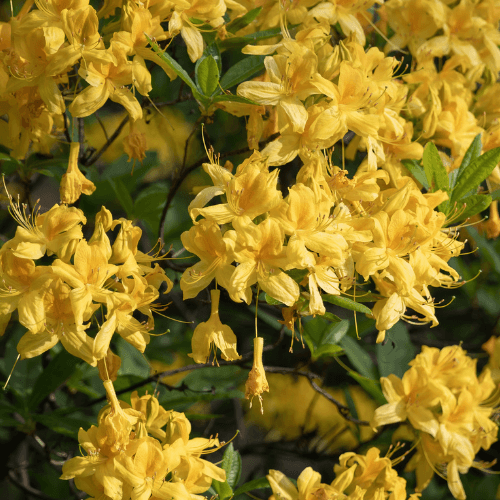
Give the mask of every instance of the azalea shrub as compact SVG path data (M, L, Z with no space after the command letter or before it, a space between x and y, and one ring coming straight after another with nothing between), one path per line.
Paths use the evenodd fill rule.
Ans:
M0 402L1 437L6 456L2 486L8 498L124 500L241 500L245 497L280 500L398 500L435 499L500 498L498 427L500 416L500 219L497 208L500 195L500 10L494 0L146 0L13 0L0 6L0 167L1 171L0 326L4 388Z

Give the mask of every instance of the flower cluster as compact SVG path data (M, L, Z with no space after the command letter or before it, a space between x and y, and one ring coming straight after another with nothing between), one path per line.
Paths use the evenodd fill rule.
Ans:
M389 180L385 171L358 172L351 181L344 170L329 164L322 154L313 155L300 170L285 200L277 188L278 170L269 170L267 157L255 151L234 173L214 162L203 165L215 185L201 189L188 208L195 225L181 236L184 247L202 260L183 273L181 284L185 299L194 297L214 279L227 290L234 301L251 303L251 286L255 284L273 298L291 308L297 308L299 299L307 301L302 314L325 314L321 291L329 295L339 295L354 287L356 271L366 279L372 278L381 296L373 310L380 341L384 339L385 332L401 318L437 324L429 286L457 286L460 276L446 263L450 258L459 254L463 246L452 233L441 231L447 216L434 210L447 197L445 193L422 194L413 180L406 176L400 178L397 187L380 188L377 180ZM205 206L216 195L223 195L225 203ZM408 307L422 314L421 318L405 315ZM302 272L299 280L293 279L290 273L294 269Z
M227 478L224 470L201 458L201 455L215 451L222 445L217 438L198 438L190 439L191 425L183 413L165 410L154 396L148 395L139 397L137 392L132 393L130 405L118 400L111 381L107 379L104 384L110 404L101 410L98 417L98 424L85 431L81 428L78 435L80 446L86 451L86 456L72 458L64 464L61 479L74 479L76 486L94 498L106 497L115 500L139 499L144 500L192 500L205 498L196 494L205 492L210 486L213 479L224 482Z
M147 97L152 88L150 71L146 68L146 61L152 61L162 66L172 79L177 75L156 56L148 46L146 34L157 41L167 40L180 33L188 47L189 55L194 62L201 57L204 43L200 32L222 28L227 5L221 1L196 0L141 2L106 1L97 12L88 0L64 2L57 0L42 0L34 2L38 8L30 11L34 1L27 0L19 13L8 22L0 22L0 101L3 114L8 115L8 122L1 122L3 134L14 158L24 158L31 144L34 150L48 155L54 143L54 135L63 131L66 101L71 101L68 108L73 117L87 117L99 110L109 99L123 106L129 113L132 123L142 118L143 112L135 93ZM144 148L142 144L132 144L128 142L128 151L138 146L140 158ZM144 140L132 135L131 142ZM204 19L197 22L192 19Z
M17 345L21 358L30 358L45 352L60 341L67 351L94 366L107 355L111 340L115 332L143 353L150 339L150 331L154 329L153 312L163 308L152 303L159 297L159 289L164 281L169 292L173 284L158 264L152 264L159 256L142 253L138 248L142 230L126 219L113 220L112 214L104 206L96 216L94 232L88 242L83 236L82 227L87 221L81 209L64 205L55 205L42 215L36 209L30 214L26 205L13 202L11 197L10 210L18 225L14 238L4 243L0 251L0 280L2 284L1 295L0 327L3 334L13 312L17 309L20 323L28 330ZM107 311L94 339L85 332L96 319L95 313L103 308ZM112 245L107 233L119 226L120 229ZM140 321L133 316L136 311L147 319ZM49 266L45 256L53 256ZM44 259L44 265L36 265L39 259Z
M389 457L380 457L380 450L376 448L370 448L365 455L349 452L340 456L339 463L335 465L334 470L336 477L331 484L321 483L321 475L310 467L306 468L297 479L297 488L282 472L272 469L267 477L273 490L273 500L292 500L316 498L321 499L368 500L407 500L417 500L420 494L406 495L406 480L398 476L397 472L392 468L393 462Z
M469 357L460 346L451 346L440 349L424 346L421 353L411 363L402 380L393 374L381 379L383 393L389 403L376 409L372 424L376 427L392 423L408 421L410 425L402 428L400 435L415 439L417 451L408 464L408 470L416 469L418 490L423 490L436 472L447 479L450 490L455 498L463 500L465 495L459 475L467 472L470 467L486 468L490 465L474 460L480 449L486 450L497 440L498 428L494 407L498 404L498 393L493 393L496 386L487 367L478 378L476 371L476 361Z

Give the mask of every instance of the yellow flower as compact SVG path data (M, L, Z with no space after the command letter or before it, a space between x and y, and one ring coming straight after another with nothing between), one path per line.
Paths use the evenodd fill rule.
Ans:
M404 422L407 418L414 428L428 433L433 436L437 434L439 427L438 422L430 408L437 404L441 392L421 367L408 369L401 379L392 374L387 377L381 378L382 390L388 403L378 408L371 423L373 427L398 422Z
M252 161L252 157L248 161L238 167L236 174L228 181L224 191L228 203L211 206L206 208L191 208L190 212L193 219L200 215L219 224L230 222L238 218L248 217L252 220L277 206L281 199L281 193L276 189L279 170L269 172L266 164L262 162Z
M278 110L285 113L295 132L303 132L307 121L308 115L306 108L302 103L309 96L320 92L311 82L311 78L316 72L318 63L316 54L304 45L289 39L286 46L290 51L290 55L280 54L270 57L266 57L264 63L271 82L250 81L241 83L237 90L237 94L263 105L272 105L277 106Z
M67 171L63 176L61 180L60 191L61 202L67 204L72 204L79 199L82 193L89 195L93 193L96 189L95 185L82 174L78 167L78 157L81 144L72 142L70 148L68 167Z
M8 242L15 256L37 260L47 253L49 255L56 254L63 262L68 262L72 255L78 242L83 236L80 223L86 223L86 218L81 210L73 207L54 205L49 211L42 214L35 212L31 215L26 214L26 205L11 202L10 211L16 221L19 225L14 238Z
M227 231L227 236L235 240L235 258L240 264L235 270L231 279L231 287L229 291L234 298L235 292L241 292L258 282L261 289L277 300L289 306L293 305L299 299L299 288L296 282L279 268L286 268L290 263L286 255L286 249L283 245L284 236L283 231L275 219L269 218L256 225L245 216L232 221L236 231Z
M73 288L69 295L75 316L76 324L82 325L85 311L92 306L92 300L104 303L111 292L105 288L105 282L115 274L117 266L109 264L98 243L89 244L83 239L77 244L74 256L74 265L68 264L58 259L54 261L52 268L53 272Z
M267 381L262 359L264 339L260 337L255 337L253 340L254 347L253 360L253 365L245 385L245 395L246 399L250 399L250 408L254 396L258 396L261 407L261 411L263 414L262 398L261 394L264 392L269 392L269 386Z
M239 359L242 357L238 355L236 348L236 337L230 327L221 323L219 316L219 310L220 290L211 290L211 315L208 321L199 324L194 331L192 341L192 347L193 353L187 354L198 363L206 363L209 358L213 347L215 353L216 348L220 348L223 359L227 361Z
M218 225L213 222L203 220L181 235L181 240L185 249L202 259L183 273L180 284L184 300L197 296L200 291L207 287L214 278L225 288L229 288L230 279L235 269L231 264L234 259L231 240L224 238ZM251 296L247 294L241 298L249 303Z
M17 349L22 359L31 358L47 351L60 341L68 352L94 366L97 362L92 349L93 340L86 335L84 326L76 323L71 300L71 288L54 274L50 272L46 272L33 282L25 301L19 304L19 322L30 330L23 335L18 344ZM95 309L89 306L81 310L83 321L88 321Z

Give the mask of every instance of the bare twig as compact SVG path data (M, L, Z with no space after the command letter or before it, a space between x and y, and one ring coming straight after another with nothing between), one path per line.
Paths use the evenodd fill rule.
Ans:
M214 362L207 362L209 363L197 364L193 364L162 372L151 376L116 392L119 395L132 391L150 383L161 379L165 377L188 371L190 371L214 366ZM239 359L234 361L228 361L220 360L218 363L219 366L224 366L233 365L238 366L243 365L253 358L253 352L248 352ZM271 344L264 347L264 351L268 351L273 349L281 343L284 337L285 326L283 326L280 331L280 336L274 344ZM106 400L106 395L95 399L86 404L86 406L92 406ZM178 390L181 388L176 388L169 386L166 384L161 384L172 390Z
M85 161L84 165L89 166L95 163L110 146L116 139L120 134L124 127L128 122L130 118L129 114L127 114L103 146L95 153L91 157Z
M58 500L53 497L47 495L41 491L34 488L28 485L23 484L16 479L15 474L13 470L8 470L8 476L9 480L17 487L29 495L42 500Z
M265 371L268 373L292 374L306 377L313 388L316 391L335 405L339 411L340 415L345 419L358 425L369 426L369 422L363 420L359 420L351 416L349 408L336 399L330 394L319 386L315 381L317 379L322 380L320 376L311 372L299 371L293 368L288 368L264 366Z
M185 168L189 146L192 137L193 137L204 117L200 116L196 121L191 132L186 140L185 145L182 165L177 174L173 177L171 186L168 192L167 199L160 218L159 235L160 242L164 242L165 222L168 210L177 191L185 178L191 170Z
M78 128L78 140L80 145L79 156L78 160L80 161L85 157L85 153L84 146L85 138L84 119L82 118L77 118Z

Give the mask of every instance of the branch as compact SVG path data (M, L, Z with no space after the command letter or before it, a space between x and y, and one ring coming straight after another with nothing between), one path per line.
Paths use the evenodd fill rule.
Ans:
M117 395L119 395L132 391L150 383L158 381L162 378L180 373L214 366L214 361L201 364L193 364L155 374L139 382L138 382L116 392ZM219 361L217 365L221 366L236 365L236 366L243 365L249 360L253 358L253 351L242 355L240 359L232 361ZM265 346L263 350L268 351L273 349L281 343L284 337L285 327L283 326L280 331L280 335L277 341L273 344ZM87 407L106 401L106 397L104 394L103 396L95 399L86 404ZM172 390L178 390L181 388L169 386L166 384L161 384Z
M89 166L95 163L116 139L120 134L125 125L127 124L130 118L129 114L126 115L110 137L108 138L106 142L101 148L101 149L88 159L86 161L84 164L85 166Z
M53 497L47 495L41 491L34 488L28 485L25 485L18 481L16 478L13 470L8 470L8 476L9 480L17 487L26 493L36 498L43 500L58 500Z
M208 157L204 156L198 160L187 168L184 168L185 161L183 162L183 166L179 172L179 176L174 180L169 190L166 203L164 207L160 221L159 236L160 240L163 241L164 231L164 225L167 213L173 199L177 191L180 187L182 183L189 174L206 162L207 158ZM252 151L248 146L240 149L227 152L220 154L220 159L240 154L246 153ZM278 132L270 136L263 141L259 142L259 148L263 147L281 135ZM186 150L185 152L184 161L186 158Z
M293 374L303 376L307 378L313 389L334 404L337 408L341 416L345 419L358 425L369 426L369 422L363 420L359 420L351 416L349 408L336 399L330 394L315 383L315 379L321 380L321 377L311 372L298 371L293 368L285 368L264 366L265 372L270 373Z
M200 116L196 121L191 132L185 142L183 160L182 165L178 172L174 177L168 193L166 202L161 215L159 229L159 238L161 242L163 242L165 229L164 227L167 213L175 195L183 181L190 171L191 167L186 170L185 167L187 159L187 155L190 141L197 130L204 117Z

